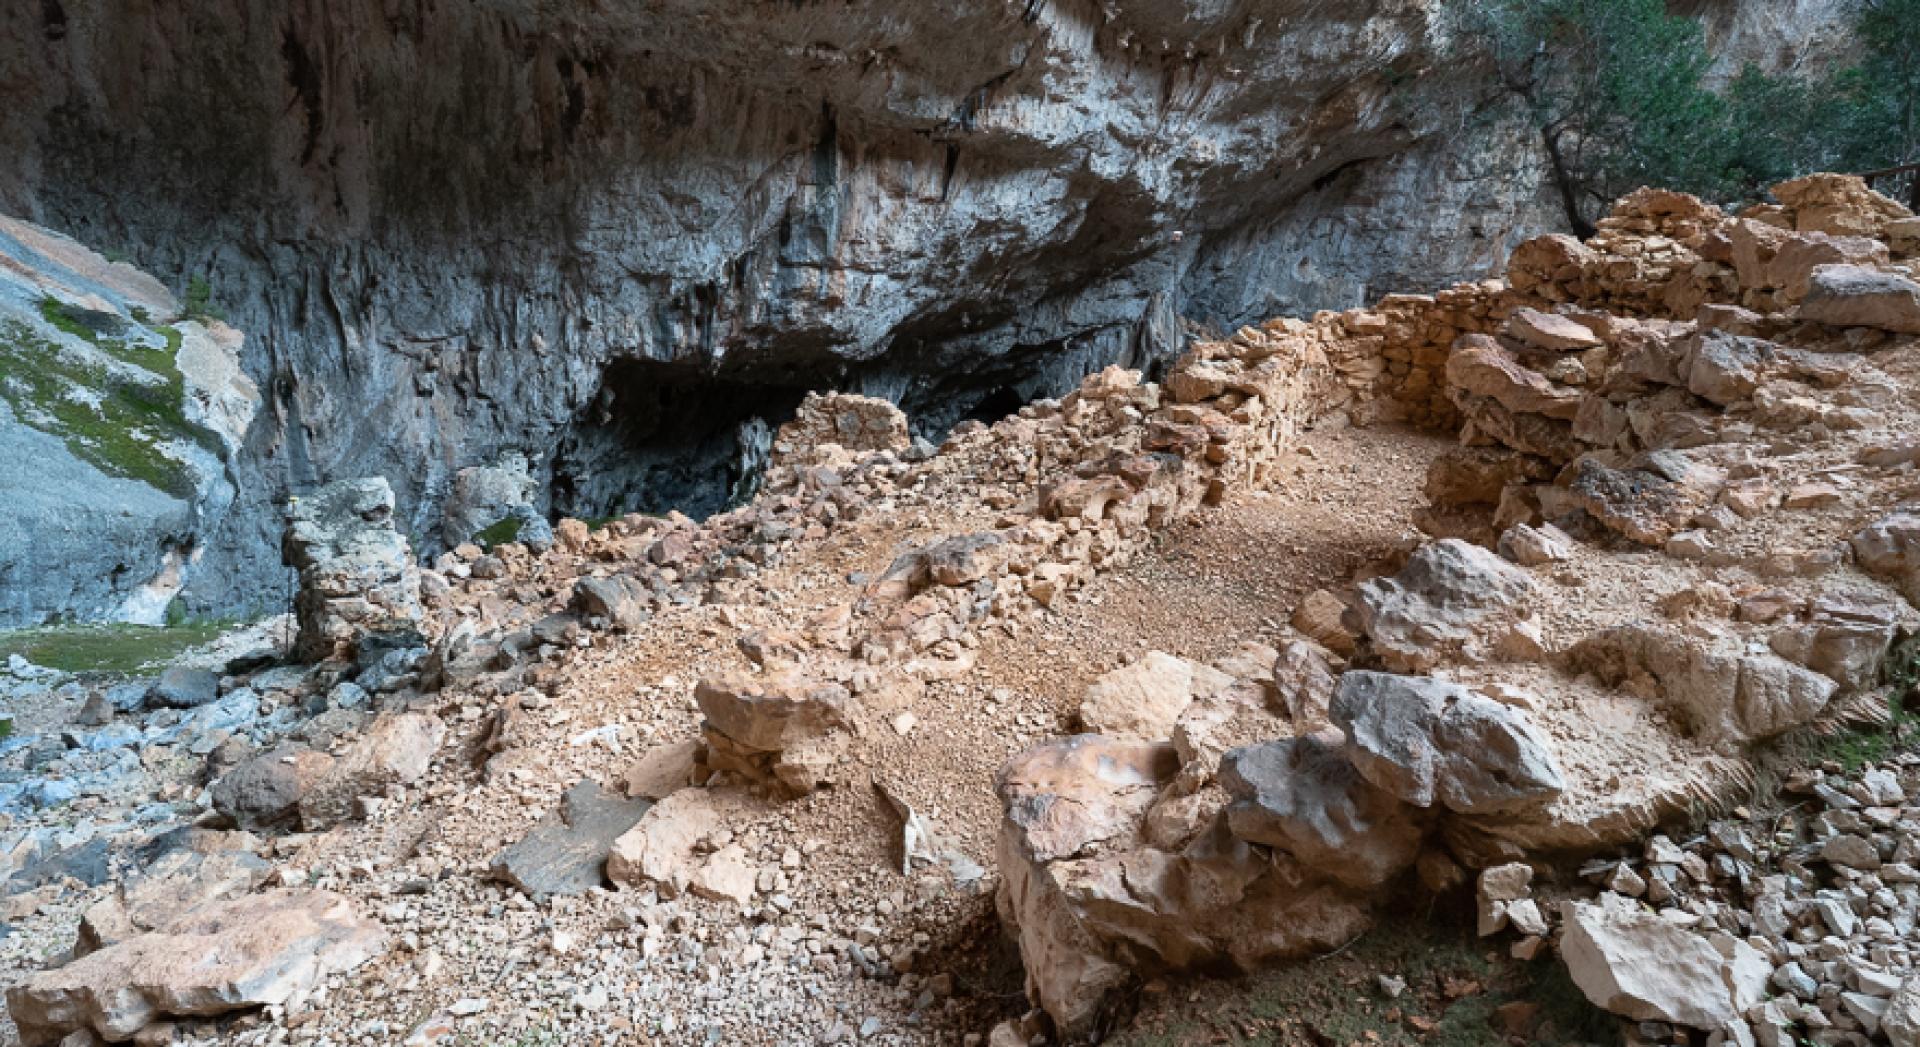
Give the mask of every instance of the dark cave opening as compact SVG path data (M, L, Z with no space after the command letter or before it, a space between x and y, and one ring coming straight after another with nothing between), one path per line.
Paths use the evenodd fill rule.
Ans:
M617 360L605 370L599 392L561 436L553 458L552 504L555 512L589 520L635 512L662 514L674 509L697 519L719 512L751 495L776 429L790 417L813 384L748 381L712 375L693 367L642 360Z
M977 399L966 411L964 417L990 425L1012 416L1031 400L1012 386L1003 385L991 389Z

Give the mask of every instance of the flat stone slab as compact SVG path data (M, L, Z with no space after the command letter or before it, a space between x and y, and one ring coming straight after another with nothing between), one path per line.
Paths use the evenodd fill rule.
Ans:
M497 879L510 883L531 895L575 895L604 883L606 861L615 841L633 827L654 803L646 798L627 799L602 789L596 781L584 780L567 791L558 810L548 815L520 840L504 849L491 863L491 874Z
M312 890L275 890L192 909L164 927L89 954L60 968L35 974L7 990L7 1003L25 1047L46 1047L83 1028L111 1042L126 1041L151 1023L173 1016L207 1016L303 999L326 978L351 970L384 950L387 936L378 922L360 915L349 899L331 892Z

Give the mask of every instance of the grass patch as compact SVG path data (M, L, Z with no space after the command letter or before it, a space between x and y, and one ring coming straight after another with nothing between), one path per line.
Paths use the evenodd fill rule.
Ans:
M171 326L156 329L164 344L155 346L116 314L77 308L48 298L41 301L41 315L50 325L141 371L144 377L83 361L17 320L0 324L0 395L24 424L63 439L72 453L109 475L141 481L175 497L191 498L197 486L191 469L161 448L173 440L191 441L217 454L220 448L216 438L185 416L183 379L176 362L183 335Z
M16 653L37 665L70 673L130 674L171 659L192 648L209 642L234 626L231 622L208 621L162 627L140 626L123 624L49 627L0 632L0 662Z
M509 516L494 524L475 533L472 539L486 550L491 550L501 545L516 541L522 528L522 521L516 517Z
M1907 698L1920 693L1920 636L1908 638L1894 645L1882 665L1881 675L1886 687L1889 721L1886 727L1859 727L1842 730L1830 735L1813 737L1791 744L1788 753L1800 762L1816 764L1824 762L1837 763L1850 775L1884 762L1901 752L1911 749L1919 739L1920 718L1907 709Z

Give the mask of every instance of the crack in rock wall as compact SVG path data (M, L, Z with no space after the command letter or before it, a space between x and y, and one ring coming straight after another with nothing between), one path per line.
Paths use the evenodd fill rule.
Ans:
M1066 0L895 8L761 2L580 5L509 0L473 5L224 0L115 12L49 0L0 11L0 151L0 208L129 257L181 289L197 274L247 340L243 364L266 398L238 460L239 498L187 578L188 607L232 612L280 574L275 543L285 496L343 476L384 475L394 484L402 528L432 548L453 473L519 450L550 483L559 451L601 438L582 428L620 361L772 390L836 387L889 397L934 426L1066 390L1108 363L1150 367L1178 353L1193 326L1228 328L1260 316L1357 304L1376 286L1433 287L1498 266L1508 246L1548 225L1521 136L1505 132L1440 55L1444 41L1428 0L1382 0L1362 5L1214 0L1116 5ZM568 510L622 508L579 492Z

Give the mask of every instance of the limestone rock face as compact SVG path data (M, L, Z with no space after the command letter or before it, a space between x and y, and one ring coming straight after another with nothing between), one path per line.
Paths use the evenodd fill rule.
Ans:
M239 364L245 341L241 333L213 319L184 317L181 305L155 276L102 256L61 233L0 214L0 466L0 617L0 628L35 626L51 620L128 622L160 626L175 595L201 577L208 537L224 523L236 499L233 471L262 398Z
M86 1029L110 1041L125 1041L150 1023L169 1017L211 1016L245 1008L288 1003L304 997L325 978L348 971L384 951L385 933L378 923L359 914L350 900L330 892L314 890L275 890L192 909L160 928L87 955L63 967L34 975L7 991L8 1006L25 1045L36 1047L57 1043L71 1031Z
M1526 572L1485 549L1457 539L1447 539L1420 547L1396 576L1369 581L1360 587L1358 601L1361 625L1386 666L1401 671L1421 671L1454 654L1484 655L1514 621L1525 616L1533 585Z
M1180 352L1184 317L1227 329L1272 315L1356 304L1368 288L1435 284L1497 270L1512 245L1556 220L1528 161L1532 140L1503 126L1459 130L1478 94L1437 59L1448 36L1433 4L1343 6L1279 17L1226 5L1155 0L1116 7L919 4L884 12L857 6L509 3L434 7L397 22L384 2L355 0L289 11L254 0L218 0L214 7L128 16L77 5L0 11L0 65L17 85L0 138L0 209L130 250L176 287L204 266L216 301L251 337L240 361L263 388L288 376L240 457L233 520L204 542L193 598L215 608L263 601L280 517L272 504L289 461L331 476L386 475L396 484L408 534L437 534L454 473L524 449L536 478L563 480L549 509L584 518L617 511L616 498L719 508L733 468L809 389L831 386L897 401L934 431L1006 399L1062 394L1104 363L1145 364ZM1210 79L1223 86L1194 95L1177 127L1164 120L1166 100ZM131 166L113 142L169 142ZM190 41L194 60L136 61ZM73 170L113 171L107 180L58 177ZM636 419L678 411L659 431ZM1479 235L1457 235L1469 210Z
M351 655L360 637L372 631L416 624L422 617L419 574L406 538L394 528L394 493L384 478L343 480L319 489L293 505L282 544L286 562L299 571L299 590L294 604L299 628L295 652L311 661Z
M1617 904L1568 902L1561 909L1566 929L1560 949L1573 980L1596 1006L1631 1019L1671 1022L1714 1032L1729 1026L1763 996L1772 966L1747 943L1727 938L1720 949L1700 935L1617 898Z
M1537 809L1563 792L1564 781L1550 742L1519 709L1489 699L1461 686L1437 680L1355 670L1343 675L1332 705L1333 722L1348 735L1352 763L1366 779L1401 800L1418 807L1440 805L1463 815L1499 814Z

